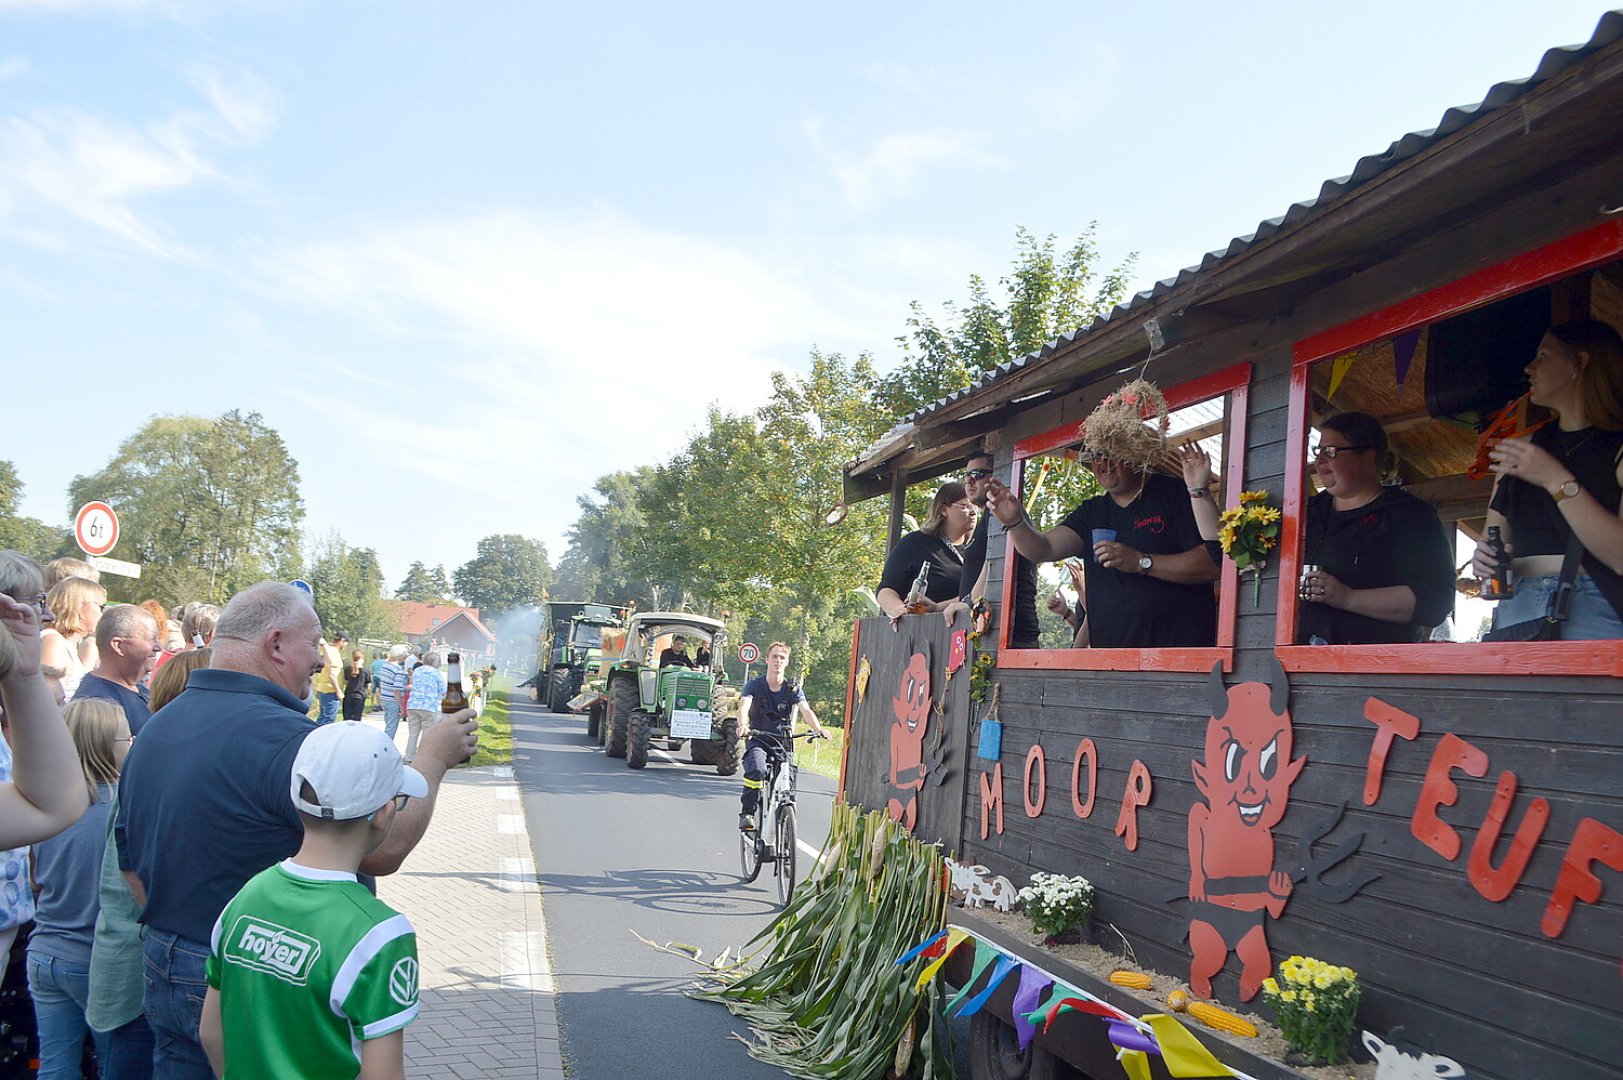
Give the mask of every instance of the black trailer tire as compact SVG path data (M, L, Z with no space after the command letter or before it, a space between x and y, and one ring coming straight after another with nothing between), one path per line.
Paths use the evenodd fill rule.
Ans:
M739 736L739 720L735 717L724 720L721 726L721 736L715 761L717 774L721 776L733 776L739 771L742 754L742 748Z
M560 667L553 670L548 681L549 691L549 706L551 711L555 713L563 713L568 711L567 703L570 698L571 672L567 667Z
M603 705L599 703L589 706L587 714L587 738L601 742L600 730L602 722Z
M1023 1053L1019 1048L1017 1035L1014 1028L985 1009L972 1016L969 1053L972 1080L1081 1080L1082 1074L1033 1041Z
M639 707L638 689L634 676L624 676L611 681L609 698L607 754L611 757L622 758L627 757L627 743L631 716Z
M639 708L630 714L628 739L626 749L626 757L628 768L641 769L647 766L651 742L651 732L653 716Z
M717 740L705 739L692 739L690 743L690 759L693 764L709 766L717 764L718 759L719 745Z

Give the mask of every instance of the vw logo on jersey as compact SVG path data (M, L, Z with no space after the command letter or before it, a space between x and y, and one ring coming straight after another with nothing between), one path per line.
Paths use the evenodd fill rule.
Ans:
M416 958L406 957L399 960L391 970L389 977L390 996L400 1005L411 1005L417 1000L419 971Z

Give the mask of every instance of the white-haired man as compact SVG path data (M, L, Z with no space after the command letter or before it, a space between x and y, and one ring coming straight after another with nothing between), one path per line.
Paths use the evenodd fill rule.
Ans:
M143 908L146 986L144 1010L156 1040L155 1074L163 1080L213 1080L198 1034L211 929L225 904L255 874L298 851L304 833L286 781L303 740L316 727L306 718L312 678L325 666L320 622L302 592L281 583L263 583L241 591L222 611L215 634L210 668L193 672L188 688L147 725L124 766L115 834L119 864ZM471 756L476 740L473 714L468 710L437 723L424 735L416 764L431 789L399 815L388 841L363 862L362 871L373 876L394 872L425 832L444 771Z

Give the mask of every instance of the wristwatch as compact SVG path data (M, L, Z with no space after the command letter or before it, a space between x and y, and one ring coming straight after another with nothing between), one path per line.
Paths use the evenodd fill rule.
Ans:
M1581 490L1581 486L1575 478L1564 483L1553 493L1552 497L1555 502L1559 503L1566 499L1577 496Z
M1142 573L1147 574L1151 571L1153 564L1152 557L1148 555L1142 555L1138 561L1138 567Z

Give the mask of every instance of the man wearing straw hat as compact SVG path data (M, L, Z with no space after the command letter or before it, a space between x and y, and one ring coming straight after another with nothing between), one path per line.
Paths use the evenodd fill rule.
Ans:
M1089 610L1077 642L1097 648L1213 647L1216 639L1216 602L1212 584L1219 571L1205 550L1184 483L1153 468L1166 455L1166 404L1154 385L1138 379L1105 398L1085 425L1084 457L1104 492L1077 507L1061 524L1042 532L1035 528L1015 493L995 478L989 481L988 507L1009 534L1019 554L1038 563L1082 556Z

